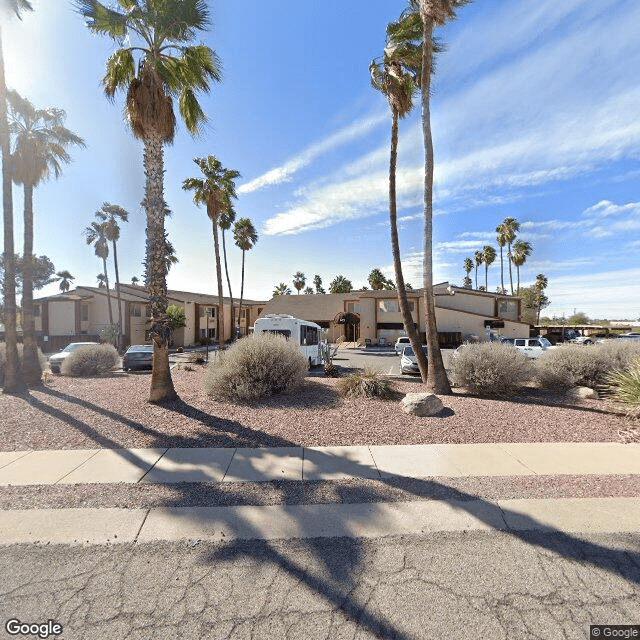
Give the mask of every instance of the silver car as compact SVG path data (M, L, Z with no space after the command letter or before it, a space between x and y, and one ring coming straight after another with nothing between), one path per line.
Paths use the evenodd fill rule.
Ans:
M420 375L417 359L412 347L410 346L405 346L402 352L400 363L401 375L408 374ZM426 356L427 353L427 346L422 344L422 349Z
M97 345L100 343L94 342L79 342L77 343L71 343L61 350L60 352L49 357L49 366L52 372L56 373L60 373L60 368L64 360L74 351L80 348L93 345Z

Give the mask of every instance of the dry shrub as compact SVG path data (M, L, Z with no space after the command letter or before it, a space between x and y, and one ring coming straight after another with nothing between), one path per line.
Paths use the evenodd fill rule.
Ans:
M606 383L607 377L612 371L623 371L629 368L635 355L640 354L640 344L628 342L621 343L612 342L591 346L567 344L548 350L539 357L536 364L536 377L542 386L549 388L569 389L578 386L595 387Z
M77 349L69 354L63 361L60 368L61 374L66 376L79 377L97 376L108 372L114 368L119 362L119 358L116 348L109 344L103 344L99 345L89 345Z
M629 417L640 418L640 356L637 356L625 370L620 370L609 373L606 379L608 389L610 390L613 398L619 406Z
M284 337L264 332L239 339L229 349L219 352L217 358L209 364L204 374L203 385L205 393L215 399L242 403L251 402L283 392L289 392L303 383L309 364L295 343L287 341Z
M0 385L4 384L4 379L6 363L6 346L5 342L0 342ZM41 369L46 369L47 361L39 347L37 350ZM17 343L18 355L18 365L20 369L22 366L22 359L23 347L22 343Z
M389 378L383 377L376 371L366 370L363 372L358 372L341 379L336 386L338 393L345 397L364 397L386 399L391 399L395 397L395 390L392 382Z
M532 365L529 359L512 346L495 342L484 342L473 344L467 344L451 358L449 371L452 383L456 386L464 387L480 395L496 397L503 397L515 393L519 387L530 380L532 376Z

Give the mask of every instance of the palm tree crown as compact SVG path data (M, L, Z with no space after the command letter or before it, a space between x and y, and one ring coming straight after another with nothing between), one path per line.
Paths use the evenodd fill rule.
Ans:
M485 288L488 292L488 269L490 265L494 262L497 256L495 249L489 245L484 245L482 252L482 260L485 265Z
M135 137L145 139L149 133L160 133L164 141L172 142L175 130L175 119L171 98L177 98L180 114L189 132L196 133L207 120L196 98L196 92L209 92L211 81L219 82L221 78L219 58L211 49L201 44L193 44L199 31L205 31L211 22L205 0L116 0L120 10L106 6L97 0L74 0L75 7L84 18L89 29L96 34L109 36L121 45L126 42L132 44L118 49L107 61L103 84L106 95L112 99L118 90L127 91L126 114Z
M517 292L519 295L520 287L520 277L519 270L521 266L523 266L527 259L530 255L532 250L532 246L529 242L518 239L514 242L511 260L516 267L517 275Z
M286 283L279 283L274 289L273 294L272 294L274 297L280 295L289 295L291 294L291 290Z
M67 270L57 271L55 280L60 282L59 287L62 292L66 292L69 291L71 282L76 278Z
M293 277L293 284L299 295L305 285L306 281L306 277L304 273L298 270Z

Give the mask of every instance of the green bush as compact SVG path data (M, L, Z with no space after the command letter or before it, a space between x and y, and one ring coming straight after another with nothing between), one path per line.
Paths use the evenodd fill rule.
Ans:
M0 385L4 385L4 380L6 361L6 345L4 342L0 342ZM38 356L40 363L41 369L45 369L47 361L39 347L38 348ZM18 354L18 364L21 369L22 366L22 361L23 345L19 343L17 344Z
M89 345L79 348L71 353L64 359L60 368L62 375L77 377L82 377L95 376L106 373L113 369L119 363L119 357L116 349L110 344L103 344L99 345Z
M392 381L388 378L382 377L377 371L366 370L363 372L358 372L341 379L336 386L338 393L343 396L389 399L395 397L395 392Z
M611 393L614 400L618 403L620 408L626 412L629 417L640 418L640 355L624 370L620 370L612 372L606 378L607 386Z
M566 390L578 386L595 387L606 383L607 376L612 372L626 370L630 365L635 355L640 354L640 344L628 342L620 342L613 341L592 346L567 344L546 351L538 359L536 363L536 378L543 387L561 389Z
M269 396L290 391L303 383L309 363L294 343L287 341L284 337L267 333L258 333L237 340L229 349L218 352L217 356L207 367L203 380L203 385L205 393L215 399L240 403L256 401Z
M450 372L451 381L455 386L464 387L480 395L496 397L501 397L513 394L518 388L531 379L533 371L532 363L529 359L512 346L495 342L483 342L474 344L467 344L453 355L450 361Z

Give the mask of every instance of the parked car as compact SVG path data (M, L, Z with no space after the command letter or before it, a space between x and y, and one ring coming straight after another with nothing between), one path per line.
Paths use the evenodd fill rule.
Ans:
M630 332L630 333L619 335L618 338L619 339L627 340L632 341L640 341L640 333L634 332Z
M408 346L404 346L400 361L401 374L414 374L419 375L420 373L416 356L412 347L409 344ZM422 344L422 349L426 356L427 353L427 346Z
M55 373L60 373L61 366L65 359L74 351L80 348L100 344L96 342L79 342L77 343L71 343L65 347L58 353L50 356L48 361L51 371Z
M396 355L401 355L403 351L406 346L410 345L410 341L409 337L400 337L396 340L395 347L394 346Z
M503 338L501 342L513 346L529 358L538 358L545 351L549 349L556 348L544 337L538 337L534 338Z
M146 369L152 369L153 345L145 344L141 344L139 345L133 345L124 353L122 367L123 371Z
M595 339L590 336L579 336L569 341L574 344L592 345L595 344Z

